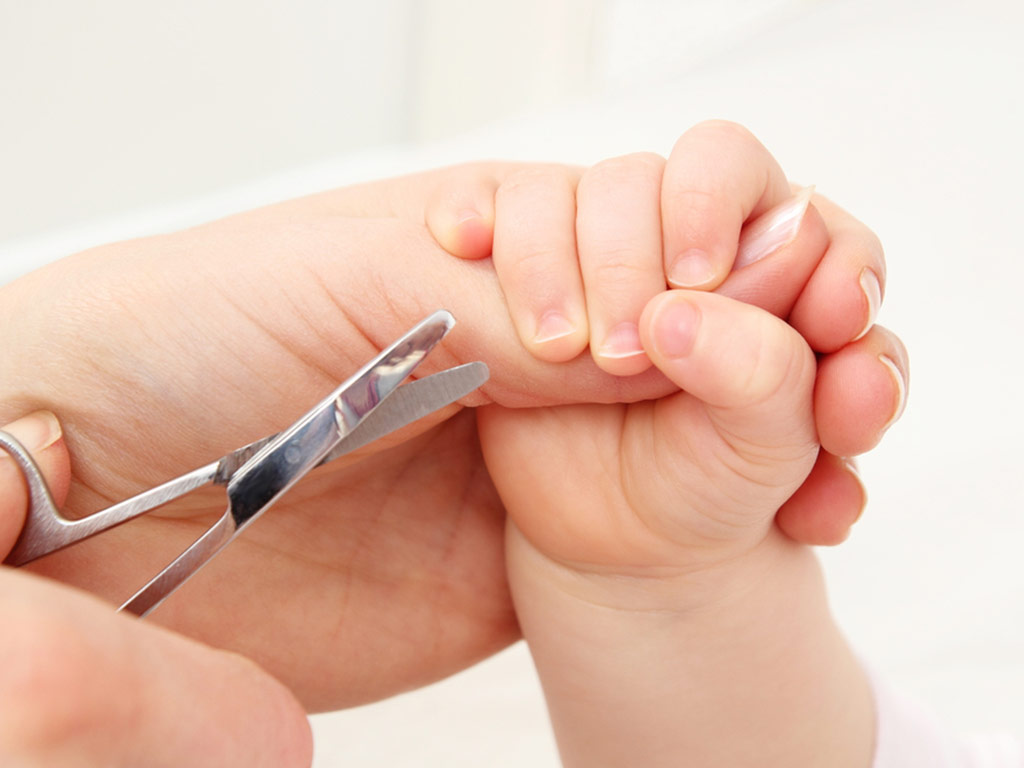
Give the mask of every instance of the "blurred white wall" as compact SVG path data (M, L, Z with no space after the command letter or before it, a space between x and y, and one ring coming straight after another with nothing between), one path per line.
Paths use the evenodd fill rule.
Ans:
M582 99L708 59L708 53L734 43L785 8L807 5L809 0L524 0L512 3L471 0L262 0L181 0L171 3L106 0L84 3L73 0L0 0L0 261L11 261L27 241L116 216L130 215L372 148L450 139L507 117ZM0 264L0 275L12 276L17 270Z
M133 0L0 2L0 242L35 235L113 214L166 203L365 148L446 135L521 108L548 103L586 86L595 18L602 4L571 0L522 0L516 3L484 3L455 0L348 2L313 0L137 2Z

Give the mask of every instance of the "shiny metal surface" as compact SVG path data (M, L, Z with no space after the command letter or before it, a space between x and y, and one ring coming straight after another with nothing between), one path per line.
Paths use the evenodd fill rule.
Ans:
M373 441L467 395L487 380L488 372L483 362L465 364L404 385L403 381L451 328L455 320L443 310L429 317L366 365L283 433L254 442L214 462L80 520L68 520L57 511L41 474L26 450L11 436L0 431L0 446L14 457L29 484L30 510L22 533L5 562L14 566L25 563L145 513L207 483L227 484L229 505L224 515L181 555L123 605L121 609L144 616L184 582L309 471L319 465Z
M208 483L225 485L239 468L278 435L269 436L234 451L221 459L81 519L73 520L63 517L53 504L41 475L28 453L15 438L0 431L0 445L15 457L27 481L36 488L41 501L31 500L29 513L19 539L4 562L9 565L19 566L131 520ZM403 384L321 460L323 464L368 444L464 397L482 385L488 378L487 366L481 362L472 362Z

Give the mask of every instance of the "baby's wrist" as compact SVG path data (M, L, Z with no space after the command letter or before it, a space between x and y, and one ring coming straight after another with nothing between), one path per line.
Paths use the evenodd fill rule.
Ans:
M756 549L731 561L689 572L632 574L586 573L546 559L513 529L508 539L508 568L517 614L542 681L565 765L722 765L759 767L821 765L862 768L870 764L874 729L871 696L864 674L829 614L821 570L812 551L775 531ZM633 745L629 754L607 757L623 744Z
M535 547L519 530L511 526L509 536L509 558L522 564L522 590L545 593L558 598L624 614L658 613L683 618L692 613L705 614L709 611L746 610L745 601L761 599L757 593L770 585L773 590L795 588L818 573L817 563L809 548L794 542L773 528L763 540L741 554L733 554L728 559L675 565L595 566L561 561L550 557Z

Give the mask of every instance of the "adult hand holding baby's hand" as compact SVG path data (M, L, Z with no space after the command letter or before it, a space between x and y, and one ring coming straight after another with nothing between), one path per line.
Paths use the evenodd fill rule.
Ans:
M346 189L253 212L173 235L109 246L66 260L2 288L0 327L6 328L0 423L43 407L59 414L74 459L65 509L71 516L84 514L148 488L286 425L388 342L439 306L450 309L461 323L424 365L425 371L482 358L491 366L492 380L465 404L532 408L574 403L635 402L666 395L676 387L656 369L623 380L585 356L554 366L523 349L490 265L453 260L424 227L425 209L452 173L444 171ZM254 659L296 692L305 707L323 709L364 702L437 679L478 660L519 636L508 593L503 556L504 510L481 459L474 411L453 408L365 451L352 462L341 460L312 474L154 615L154 621ZM214 488L32 565L31 569L89 589L113 601L122 600L197 536L223 508L223 493ZM788 273L755 268L733 273L720 289L773 302ZM772 260L812 272L820 252L798 258ZM538 172L501 164L502 175ZM823 274L841 274L841 259Z
M885 286L885 262L877 238L859 221L808 188L794 195L778 163L748 131L734 124L714 121L697 125L681 138L667 161L653 154L628 155L582 169L550 165L521 168L485 164L452 169L443 178L427 207L427 225L452 254L471 260L492 253L512 319L522 343L538 360L573 360L588 347L597 367L620 377L620 400L626 403L635 392L635 379L652 365L641 344L638 323L643 307L666 287L710 290L762 308L786 320L803 335L821 362L815 393L815 425L824 449L808 479L776 515L779 527L798 542L831 545L844 540L866 500L850 457L871 449L900 414L906 392L907 360L898 338L874 324Z

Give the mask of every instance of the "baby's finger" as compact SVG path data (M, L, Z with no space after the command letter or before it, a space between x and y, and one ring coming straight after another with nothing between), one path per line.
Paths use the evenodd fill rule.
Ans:
M909 361L905 348L898 338L885 328L874 326L863 338L820 360L815 388L815 411L817 428L822 446L835 455L851 456L866 452L875 446L892 424L900 418L906 405L909 381Z
M70 478L70 463L60 424L56 417L48 411L38 411L20 418L0 428L14 437L30 453L40 469L58 506L62 503L67 494ZM0 447L0 560L4 558L13 546L23 526L28 506L28 493L20 466Z
M661 224L659 206L664 159L654 154L637 154L603 161L584 173L578 185L576 225L580 267L585 288L591 352L597 365L610 374L622 376L637 374L651 367L640 341L638 321L647 302L666 288L662 262Z
M813 204L822 214L830 235L830 244L820 264L808 282L796 303L789 318L790 323L802 333L812 348L819 352L832 352L841 348L849 342L862 337L874 323L881 305L885 286L885 261L880 241L867 227L825 198L815 194Z
M714 121L699 124L685 133L675 145L665 167L661 203L664 239L664 266L669 285L708 290L720 285L732 269L741 227L749 217L757 216L791 196L789 186L778 163L749 131L733 123Z
M455 168L440 181L435 189L427 196L424 214L426 226L440 246L453 255L461 258L476 259L490 255L492 250L494 222L494 199L499 180L484 167L472 165Z
M815 377L815 360L809 348L791 326L762 310L713 293L686 291L667 291L650 302L641 319L641 332L645 347L655 365L684 391L674 398L699 398L720 434L727 435L737 451L755 450L759 456L755 462L767 472L774 471L764 449L791 462L796 453L811 459L818 453L810 399ZM690 440L684 427L680 429L684 440ZM693 420L684 409L679 417Z
M575 242L576 188L578 174L574 170L557 166L534 166L513 173L503 181L496 194L493 260L513 323L524 346L537 358L551 362L564 362L577 356L588 344L588 332L584 296Z
M778 526L787 536L800 543L815 546L830 546L839 544L847 538L851 527L859 519L867 501L867 494L858 474L854 460L836 456L821 450L810 474L801 486L779 509L775 519Z

